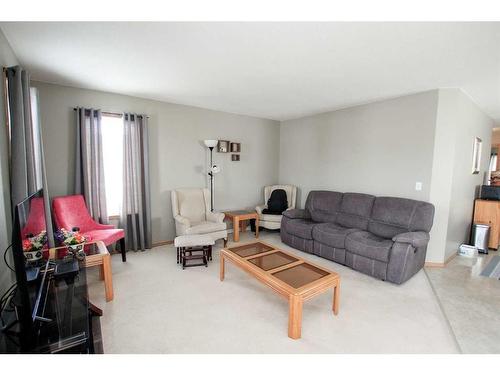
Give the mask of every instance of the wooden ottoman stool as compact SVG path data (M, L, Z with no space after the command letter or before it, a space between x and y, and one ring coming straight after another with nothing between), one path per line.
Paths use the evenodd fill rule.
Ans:
M215 243L214 239L209 235L205 235L185 235L179 236L174 239L174 245L177 251L177 263L182 265L182 268L197 266L207 266L208 260L212 260L212 247ZM187 264L186 261L191 260L195 260L199 259L203 262L192 264Z

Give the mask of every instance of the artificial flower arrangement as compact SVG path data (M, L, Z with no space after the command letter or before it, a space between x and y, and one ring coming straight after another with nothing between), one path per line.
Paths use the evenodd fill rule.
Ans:
M64 228L60 228L55 234L55 237L58 241L66 246L71 254L77 258L77 259L81 260L85 259L84 244L87 240L87 238L79 233L77 230L69 231Z
M72 246L82 244L87 241L86 237L85 237L78 232L80 231L69 231L64 228L60 228L55 234L56 239L61 243L67 246Z
M32 251L42 250L45 245L47 242L47 234L45 230L42 230L38 235L29 237L24 240L23 241L22 245L23 247L23 251L27 252Z
M45 230L42 230L38 235L34 236L33 235L29 236L25 239L22 242L23 251L26 259L31 262L40 259L42 256L42 249L46 246L47 242L47 234Z

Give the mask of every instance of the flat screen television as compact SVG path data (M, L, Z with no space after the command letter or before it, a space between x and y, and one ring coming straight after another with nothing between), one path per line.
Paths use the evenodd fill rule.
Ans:
M12 240L12 250L17 287L15 300L17 321L20 325L19 330L22 346L29 347L35 336L35 324L45 279L40 270L45 267L45 272L49 263L43 258L48 250L43 190L40 189L15 206Z

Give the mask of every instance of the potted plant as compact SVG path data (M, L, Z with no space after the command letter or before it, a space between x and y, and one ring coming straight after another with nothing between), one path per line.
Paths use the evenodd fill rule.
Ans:
M27 262L34 262L42 258L42 251L45 246L47 242L47 234L45 230L39 233L39 234L35 236L31 234L27 236L27 238L23 240L22 244L23 250L24 255Z
M67 247L68 251L79 259L83 259L85 256L84 249L84 245L87 240L84 236L79 233L79 231L69 231L64 228L60 228L55 234L56 239L61 243Z

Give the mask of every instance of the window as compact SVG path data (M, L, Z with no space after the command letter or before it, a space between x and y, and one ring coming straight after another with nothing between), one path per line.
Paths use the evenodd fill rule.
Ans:
M41 144L39 110L38 105L39 101L38 94L38 89L34 87L30 87L30 103L32 120L33 134L33 150L35 166L35 181L36 189L40 189L43 187L42 170L42 153Z
M106 115L102 115L102 131L103 153L103 159L105 179L106 198L107 210L110 217L120 215L123 191L123 120L121 117Z

